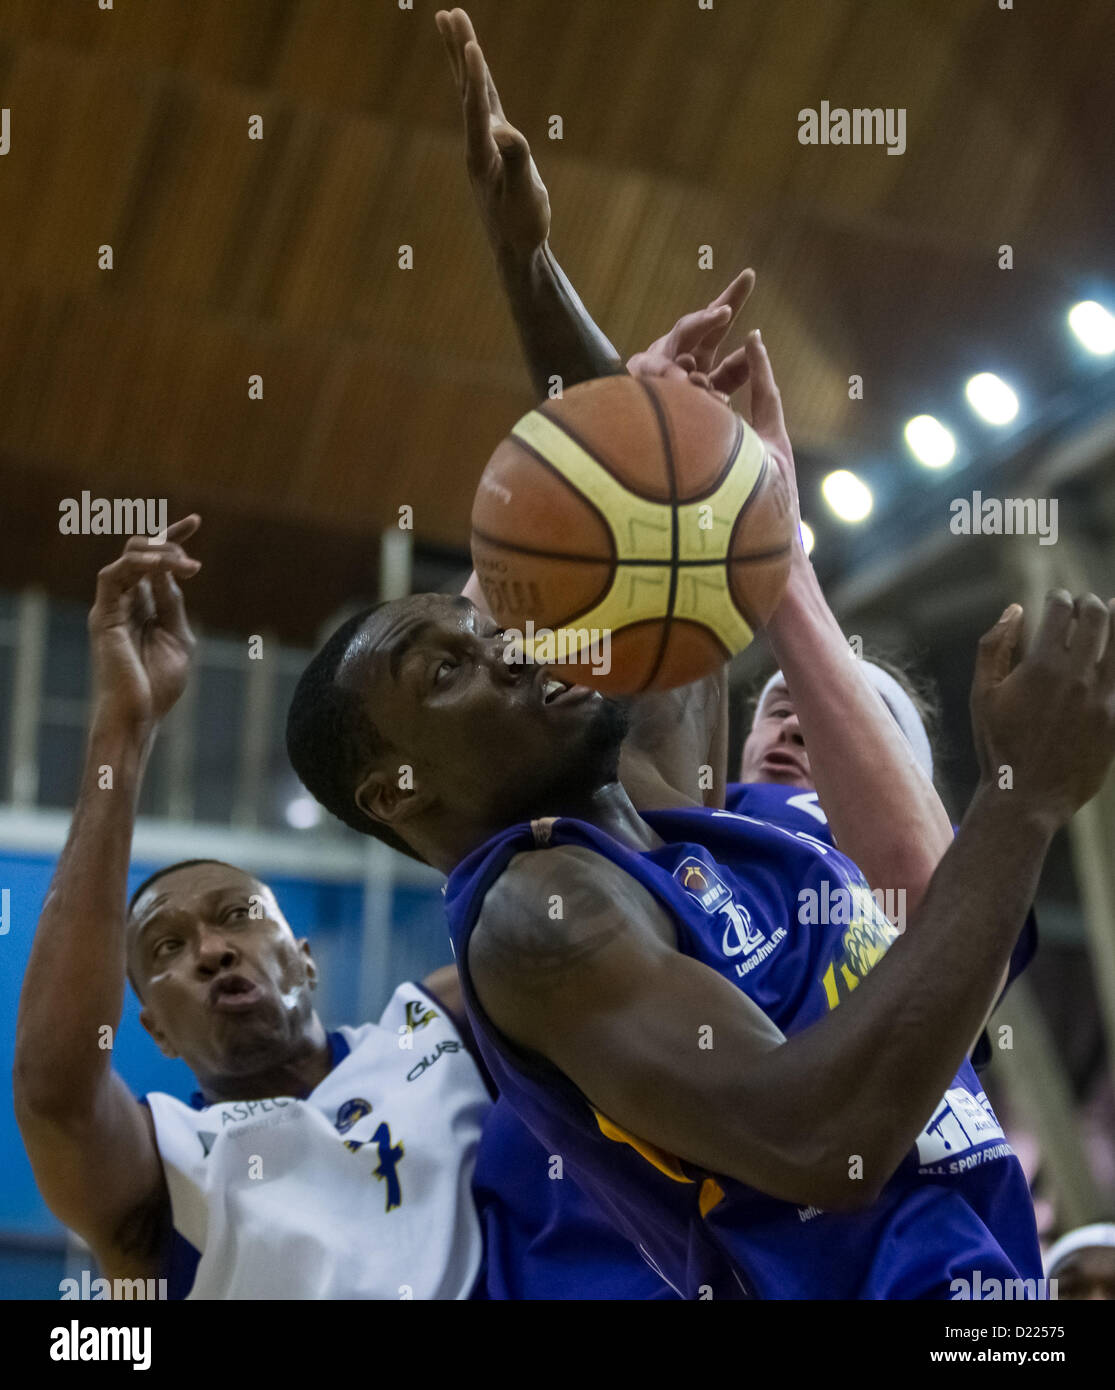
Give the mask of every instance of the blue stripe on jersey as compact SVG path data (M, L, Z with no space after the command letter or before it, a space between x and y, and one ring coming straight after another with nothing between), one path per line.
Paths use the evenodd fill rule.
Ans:
M723 1176L708 1174L646 1144L596 1115L578 1089L555 1068L516 1049L491 1025L476 999L467 965L467 945L485 894L515 854L536 847L530 825L504 831L460 863L447 884L446 905L468 1011L482 1051L502 1094L551 1154L559 1155L609 1218L683 1296L815 1298L947 1297L951 1280L979 1270L984 1278L1042 1277L1032 1209L1022 1170L1007 1145L970 1066L965 1062L922 1135L873 1207L861 1213L820 1213L776 1200ZM894 932L874 909L857 868L819 835L798 833L734 814L693 808L644 815L666 844L652 851L634 852L585 822L562 818L549 827L549 845L581 845L612 860L646 887L672 916L681 952L702 961L744 990L788 1035L816 1021L847 997L893 940ZM833 908L840 891L848 896L851 920Z

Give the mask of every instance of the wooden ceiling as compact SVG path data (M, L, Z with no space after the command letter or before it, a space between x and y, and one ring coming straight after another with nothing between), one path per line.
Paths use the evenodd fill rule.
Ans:
M0 7L0 104L11 109L11 150L0 159L0 466L4 498L0 584L40 581L83 595L108 543L59 537L58 500L69 495L163 496L206 515L201 607L210 620L258 631L257 607L271 607L271 626L302 637L348 593L374 591L376 533L410 503L422 541L465 547L473 486L489 453L532 398L464 175L458 102L428 2L387 0L120 0L107 12L90 0L5 0ZM745 324L764 328L805 472L826 460L892 455L902 469L901 424L921 408L950 408L969 371L991 366L1037 397L1075 369L1062 318L1068 304L1115 281L1115 124L1111 115L1115 11L1108 0L999 6L991 0L715 0L711 11L687 0L479 0L470 9L510 117L527 133L554 200L554 249L601 326L626 355L714 294L745 263L760 275ZM821 104L906 108L907 151L799 145L797 112ZM864 376L864 400L848 400L850 374ZM715 269L698 269L699 245L713 246ZM563 140L546 139L550 115L563 116ZM1014 270L997 268L1000 244L1013 246ZM248 140L250 115L263 116L264 140ZM263 400L248 400L248 377L263 376ZM414 269L398 269L397 249L414 247ZM113 246L114 269L97 268L101 244Z

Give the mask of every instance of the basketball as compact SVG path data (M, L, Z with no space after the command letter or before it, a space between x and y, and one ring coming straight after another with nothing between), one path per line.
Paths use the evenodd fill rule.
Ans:
M714 395L686 382L615 375L582 384L524 415L495 450L481 478L472 512L471 548L475 570L493 616L506 631L519 637L524 659L546 664L557 678L617 695L668 689L703 677L749 645L782 597L790 562L794 520L788 489L757 432Z

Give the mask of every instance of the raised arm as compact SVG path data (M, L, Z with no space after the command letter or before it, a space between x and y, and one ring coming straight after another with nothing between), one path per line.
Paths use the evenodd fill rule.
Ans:
M881 699L863 675L824 596L795 527L793 561L785 595L765 631L790 691L809 755L815 785L838 846L856 862L873 889L905 889L908 912L914 911L952 838L950 821L937 793ZM797 492L791 445L785 427L780 396L762 338L756 332L749 340L752 421L788 482L797 513Z
M1090 596L1074 608L1066 595L1053 595L1034 649L1011 675L1006 674L1022 613L1013 608L982 642L973 694L973 718L983 774L978 792L917 913L919 929L904 934L841 1007L787 1042L749 999L708 967L676 952L672 923L645 890L607 861L579 848L532 852L517 859L491 891L470 944L469 963L478 996L490 1018L513 1042L547 1058L570 1078L598 1111L634 1134L700 1167L732 1177L782 1199L837 1210L868 1204L892 1175L959 1067L992 998L1033 895L1052 834L1099 788L1115 754L1115 613ZM1014 768L1014 789L1002 792L991 772L1006 762ZM556 891L566 902L562 922L551 921L546 908ZM851 1155L863 1157L863 1180L848 1178ZM712 1047L698 1047L704 1028L711 1028Z
M550 201L524 135L509 123L468 15L461 8L435 16L462 100L468 172L538 398L549 395L555 377L565 390L583 381L626 370L617 352L594 322L558 264L549 245ZM625 743L621 775L635 805L647 809L689 802L722 805L726 769L727 685L724 671L683 689L630 701L631 731ZM754 272L745 269L706 307L683 316L668 332L630 359L626 369L635 374L685 379L727 397L746 380L749 365L742 349L717 362L720 346L755 284ZM485 612L489 611L475 573L462 591Z
M191 516L168 529L166 543L146 545L140 537L130 540L122 557L101 571L89 620L95 693L83 775L73 822L43 906L23 986L17 1023L14 1077L15 1112L40 1191L56 1217L87 1240L109 1277L149 1277L155 1273L169 1207L150 1115L111 1068L111 1044L121 1018L125 980L126 883L136 809L145 766L157 725L184 688L193 643L176 581L191 577L200 566L181 547L200 522Z
M564 389L593 378L625 371L620 356L589 315L549 248L550 203L524 135L509 123L468 16L463 9L437 12L436 19L461 96L465 126L467 167L511 312L516 324L536 395L541 399L550 394L553 376L559 377Z

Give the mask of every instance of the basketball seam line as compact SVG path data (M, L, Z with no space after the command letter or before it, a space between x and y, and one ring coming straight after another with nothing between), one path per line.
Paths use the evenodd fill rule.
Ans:
M617 569L627 567L663 567L670 563L665 559L632 558L617 560L607 557L544 549L511 542L473 526L473 534L489 544L517 553L532 555L563 561L573 561L587 564L614 565ZM772 559L782 555L792 548L790 542L774 549L721 558L715 557L709 558L678 560L678 567L682 569L746 563Z
M771 458L764 449L759 471L751 490L737 514L728 543L728 556L731 557L732 544L749 507L758 495ZM753 634L759 626L754 617L732 591L729 584L729 597L743 616ZM783 546L782 551L788 548Z
M670 496L669 500L671 524L671 550L667 610L662 622L658 651L649 674L640 689L644 691L648 689L656 677L664 659L672 623L677 590L679 538L677 482L672 443L666 418L657 394L646 379L636 378L650 401L656 420L663 451Z
M559 626L571 626L582 616L596 608L613 588L618 571L618 558L611 524L605 514L558 469L535 448L523 439L513 435L516 444L556 477L562 486L599 518L607 536L610 554L607 560L594 559L594 563L603 563L609 565L609 573L605 584L586 605L570 616L563 618ZM549 552L534 551L508 544L502 541L491 540L488 542L530 554L548 554ZM598 466L605 466L593 456Z
M560 481L566 490L578 500L583 502L599 519L607 536L610 554L608 560L600 562L615 565L618 559L611 523L604 512L585 494L577 487L550 461L532 445L518 436L512 434L515 444L532 456ZM594 455L590 455L600 467L606 468ZM572 439L574 438L568 431L564 431ZM495 543L503 545L503 540ZM581 443L575 439L574 443Z
M565 420L558 417L547 408L547 402L542 402L535 409L537 413L542 415L547 421L560 430L629 493L640 500L661 506L669 504L669 499L664 500L640 489L615 473L609 465ZM637 381L645 390L645 383L639 378L631 378Z

